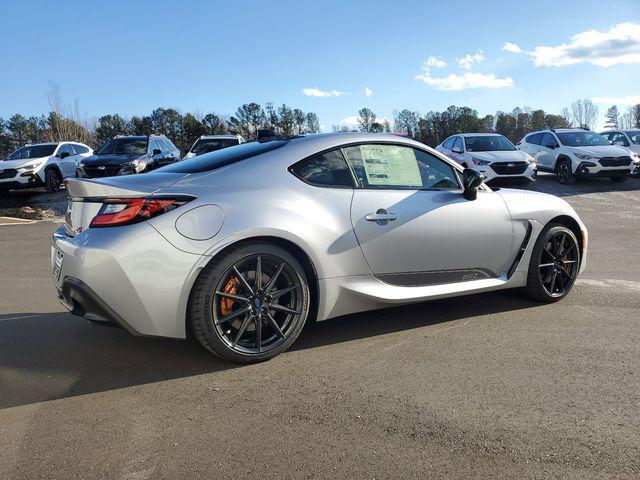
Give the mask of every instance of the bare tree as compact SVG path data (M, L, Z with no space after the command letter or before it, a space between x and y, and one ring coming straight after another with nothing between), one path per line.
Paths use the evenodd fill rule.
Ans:
M573 123L580 128L595 129L598 116L598 108L590 99L586 99L582 100L577 100L571 104L571 119Z
M91 131L96 127L89 122L86 116L81 116L79 109L79 103L77 98L72 105L64 103L61 87L54 82L50 82L47 96L51 111L49 115L49 136L51 140L56 141L74 140L86 143L90 143L92 139Z
M372 126L376 121L376 114L369 109L365 107L359 111L359 116L357 120L360 131L365 132L372 132Z

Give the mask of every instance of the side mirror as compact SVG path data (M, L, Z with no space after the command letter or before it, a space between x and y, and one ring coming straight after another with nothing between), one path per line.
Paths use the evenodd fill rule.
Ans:
M157 155L161 154L161 150L158 149L154 149L152 153L154 156Z
M62 159L66 158L66 157L70 156L70 153L66 151L59 153L59 158Z
M463 172L463 185L464 189L463 196L466 200L470 200L471 201L476 200L479 187L481 186L484 181L484 176L478 171L474 169L465 168Z
M455 153L462 154L463 152L463 150L457 147L453 147L451 151Z

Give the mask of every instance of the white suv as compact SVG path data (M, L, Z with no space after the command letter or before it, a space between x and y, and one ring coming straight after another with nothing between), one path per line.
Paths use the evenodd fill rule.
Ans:
M436 147L438 151L446 155L466 168L472 168L480 171L486 177L486 184L496 180L506 180L526 184L536 179L537 169L534 159L527 153L520 151L505 137L499 134L481 133L465 133L451 136Z
M640 129L633 130L614 130L599 133L612 144L624 147L631 151L631 156L635 163L635 173L640 176Z
M580 129L550 129L529 133L517 144L517 148L533 156L537 163L539 170L556 173L558 180L561 184L573 184L577 177L587 177L591 176L608 177L615 182L620 182L625 180L634 167L634 163L629 150L615 145L611 145L607 140L598 133Z
M59 142L55 143L45 143L29 145L19 148L2 161L0 161L0 194L12 189L45 186L47 191L52 192L58 191L64 179L76 176L76 168L79 161L93 154L93 150L86 145L76 142Z

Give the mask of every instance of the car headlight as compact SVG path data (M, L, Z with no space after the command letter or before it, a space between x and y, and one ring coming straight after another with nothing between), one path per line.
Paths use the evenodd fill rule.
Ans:
M574 154L578 159L585 160L593 159L597 160L598 158L588 154L578 153L574 153Z
M39 167L42 163L35 162L37 163L35 163L29 164L18 168L28 170L34 170Z
M493 162L486 160L480 159L473 157L472 156L472 161L477 165L486 166L491 164Z

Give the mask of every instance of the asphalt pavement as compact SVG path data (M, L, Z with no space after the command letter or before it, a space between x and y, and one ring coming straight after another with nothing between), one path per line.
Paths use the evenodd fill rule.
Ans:
M0 226L0 478L86 478L109 479L168 478L400 478L630 478L640 478L640 180L631 179L620 185L601 179L563 188L546 174L531 188L561 195L579 212L590 231L589 265L568 298L554 305L535 304L513 291L443 300L343 317L307 327L293 349L266 363L242 367L221 362L192 342L133 337L119 329L93 326L67 313L57 300L50 276L49 236L57 226L53 222Z

